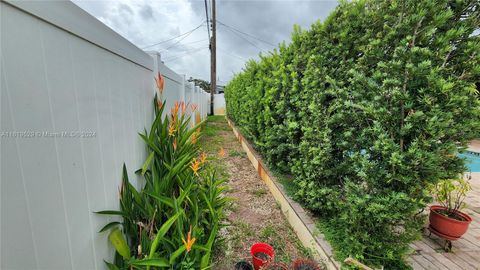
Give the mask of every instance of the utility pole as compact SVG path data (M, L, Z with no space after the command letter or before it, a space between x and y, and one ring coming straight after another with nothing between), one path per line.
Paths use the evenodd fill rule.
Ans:
M210 95L211 101L210 105L211 115L214 115L214 94L216 91L216 5L215 0L212 0L212 36L210 41L211 59L211 84Z

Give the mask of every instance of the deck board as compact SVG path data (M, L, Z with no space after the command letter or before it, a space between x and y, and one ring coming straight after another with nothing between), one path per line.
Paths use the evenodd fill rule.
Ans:
M408 261L414 269L480 269L480 173L471 173L471 182L472 189L465 200L467 207L464 211L470 215L473 220L466 234L460 240L452 241L453 249L452 253L446 253L443 249L444 240L435 235L429 235L428 232L424 233L423 238L411 244L411 247L416 251L414 255L411 255ZM480 139L471 149L480 151Z

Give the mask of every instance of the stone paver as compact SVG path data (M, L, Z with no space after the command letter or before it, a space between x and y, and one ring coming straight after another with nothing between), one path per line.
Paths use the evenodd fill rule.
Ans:
M475 152L480 153L480 139L476 139L476 140L471 141L469 145L468 150Z

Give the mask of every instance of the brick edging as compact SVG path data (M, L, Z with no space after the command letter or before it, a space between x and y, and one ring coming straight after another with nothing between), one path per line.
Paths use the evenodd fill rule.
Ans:
M315 258L320 260L324 263L328 270L337 270L341 268L341 264L333 258L333 251L330 245L322 234L317 230L314 222L301 205L287 196L283 186L279 184L277 180L264 164L264 163L248 141L245 139L234 125L232 121L226 117L228 123L236 137L247 154L248 158L257 171L259 175L268 187L270 192L278 203L280 204L282 212L285 216L293 229L304 246L313 250Z

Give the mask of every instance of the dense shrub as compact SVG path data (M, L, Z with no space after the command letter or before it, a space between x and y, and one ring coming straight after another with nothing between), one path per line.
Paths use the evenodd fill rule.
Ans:
M430 183L457 176L465 170L464 162L456 156L480 130L480 105L476 85L480 80L480 40L478 35L480 20L480 2L471 0L460 1L432 0L379 1L366 0L341 3L324 23L316 22L307 32L295 27L290 45L284 45L258 61L251 61L226 87L227 114L256 146L272 166L294 175L297 189L296 197L322 217L322 227L340 258L351 255L373 266L383 265L388 269L405 267L403 257L408 251L408 244L418 237L423 220L418 214L431 199L424 189Z

